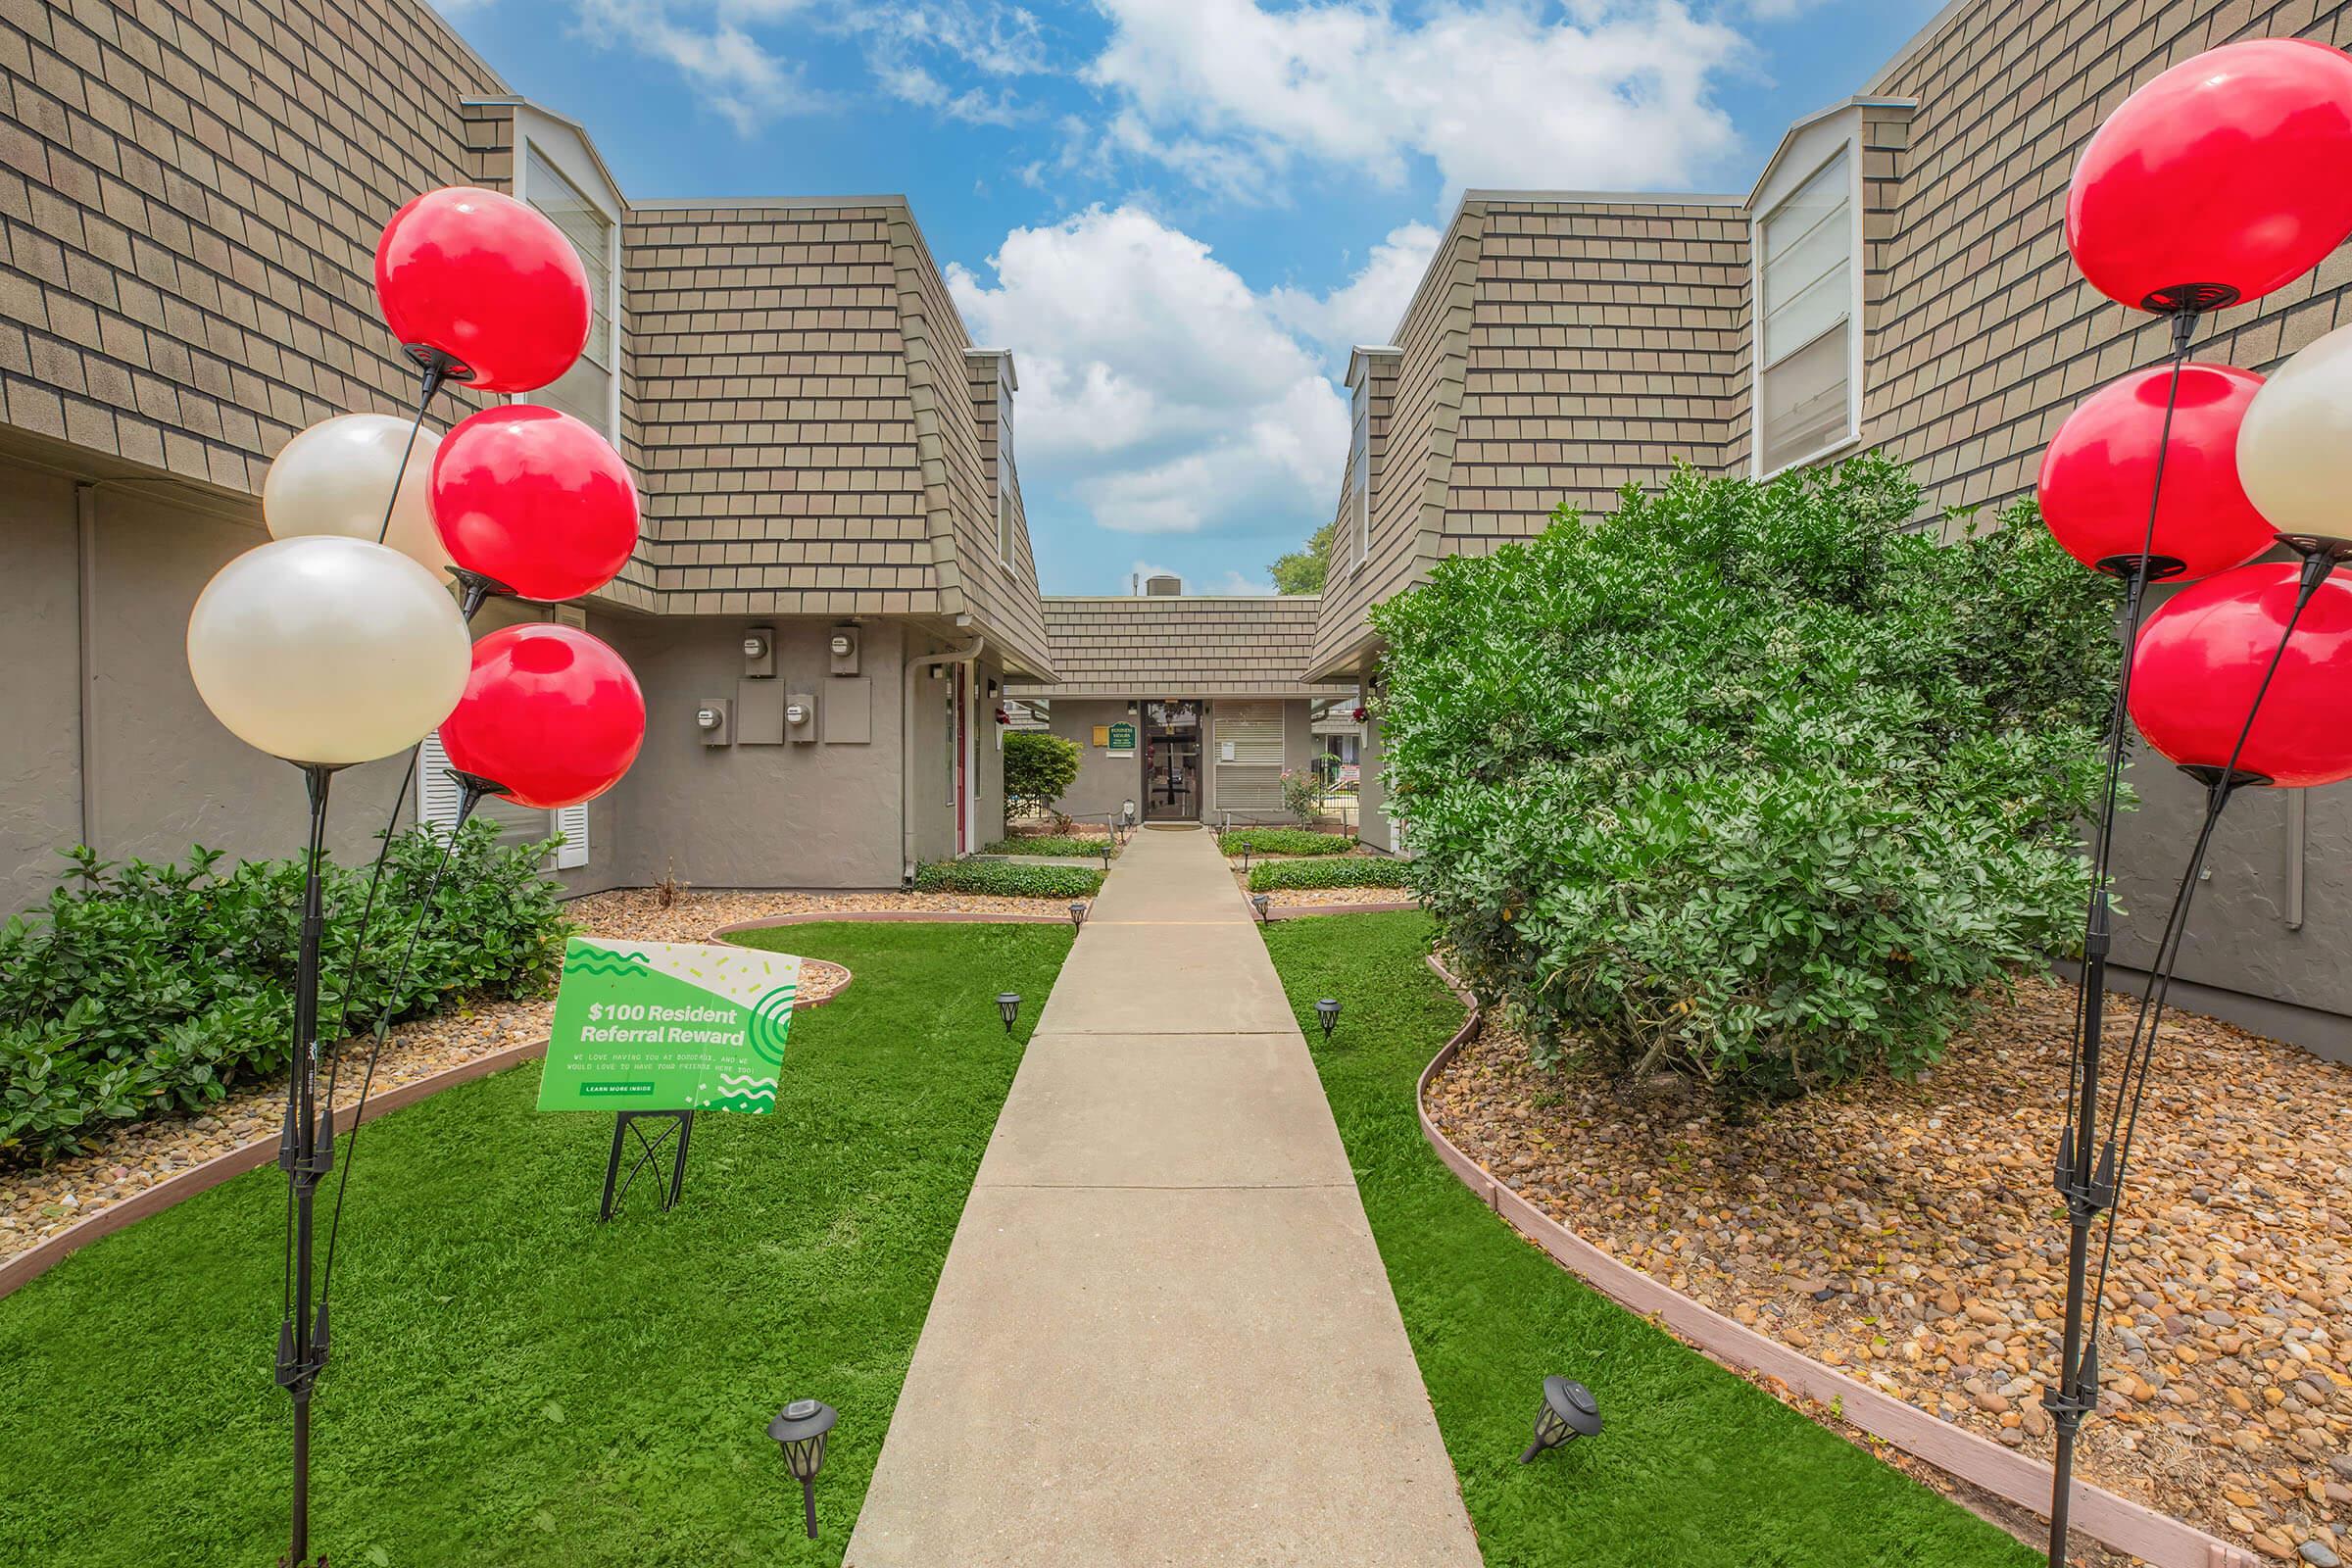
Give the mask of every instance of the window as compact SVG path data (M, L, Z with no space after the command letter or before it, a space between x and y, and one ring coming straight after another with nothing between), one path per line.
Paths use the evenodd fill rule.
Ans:
M533 143L528 143L522 192L528 204L552 220L572 241L588 276L592 313L590 331L580 359L558 380L530 395L533 400L574 415L608 437L614 436L614 368L615 361L613 222Z
M1850 181L1850 149L1842 149L1764 217L1758 237L1760 343L1756 420L1757 469L1767 474L1815 456L1849 439L1855 432L1855 397L1851 371L1858 275Z
M1370 374L1368 368L1353 390L1349 454L1350 486L1349 501L1349 530L1354 542L1354 561L1359 564L1369 558L1369 411L1371 399Z
M1010 566L1014 558L1012 498L1015 493L1013 462L1013 390L1008 377L1000 380L997 397L997 454L996 459L998 554L1001 564Z
M587 866L590 855L588 806L582 805L552 811L519 807L493 795L478 803L473 817L493 824L502 845L532 844L561 833L565 841L554 854L558 870ZM462 803L462 790L448 775L449 760L435 731L423 737L417 759L418 818L446 831L455 827Z

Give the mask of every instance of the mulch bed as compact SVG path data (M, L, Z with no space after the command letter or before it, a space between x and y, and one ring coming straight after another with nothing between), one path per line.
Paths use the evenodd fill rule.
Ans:
M241 1089L201 1114L125 1125L90 1152L43 1168L0 1169L0 1263L30 1249L44 1239L159 1182L251 1142L275 1135L283 1119L283 1082ZM653 890L627 890L575 900L567 912L589 934L652 941L703 942L718 926L793 913L902 910L1003 913L1043 911L1066 919L1066 902L907 893L687 893L665 908ZM378 1092L420 1079L459 1063L547 1037L553 1010L553 997L534 1001L469 1003L395 1027L387 1041L373 1082ZM813 1006L851 981L850 971L838 964L812 959L803 970L800 1004ZM339 1104L354 1099L365 1054L351 1051Z
M1671 1081L1630 1086L1574 1066L1552 1074L1531 1067L1522 1043L1492 1022L1430 1086L1429 1109L1443 1131L1491 1173L1597 1246L1718 1310L1952 1421L2047 1459L2052 1446L2040 1396L2057 1360L2067 1230L2048 1176L2061 1116L2072 992L2045 981L2024 981L1954 1044L1940 1065L1915 1083L1873 1080L1733 1121L1711 1099ZM2168 1016L2117 1237L2102 1345L2102 1412L2082 1429L2080 1474L2273 1558L2329 1565L2352 1551L2352 1070L2200 1016Z

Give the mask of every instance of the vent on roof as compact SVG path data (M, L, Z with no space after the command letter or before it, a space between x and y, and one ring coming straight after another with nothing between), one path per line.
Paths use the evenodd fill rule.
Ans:
M1180 596L1184 585L1179 577L1168 574L1154 574L1145 579L1144 590L1145 596Z

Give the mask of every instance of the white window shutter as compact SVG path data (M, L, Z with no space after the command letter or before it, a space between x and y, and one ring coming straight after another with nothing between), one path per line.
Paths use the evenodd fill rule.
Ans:
M435 731L427 734L421 742L417 758L418 778L416 787L418 818L446 834L455 830L463 803L463 790L448 774L449 760Z
M586 867L590 858L589 831L589 808L586 803L560 808L554 814L557 831L564 835L564 841L556 852L556 865L559 870Z

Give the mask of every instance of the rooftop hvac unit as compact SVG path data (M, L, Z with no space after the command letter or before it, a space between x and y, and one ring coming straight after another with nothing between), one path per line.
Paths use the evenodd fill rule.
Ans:
M1180 596L1184 587L1179 577L1168 574L1154 574L1145 579L1144 592L1146 596Z

